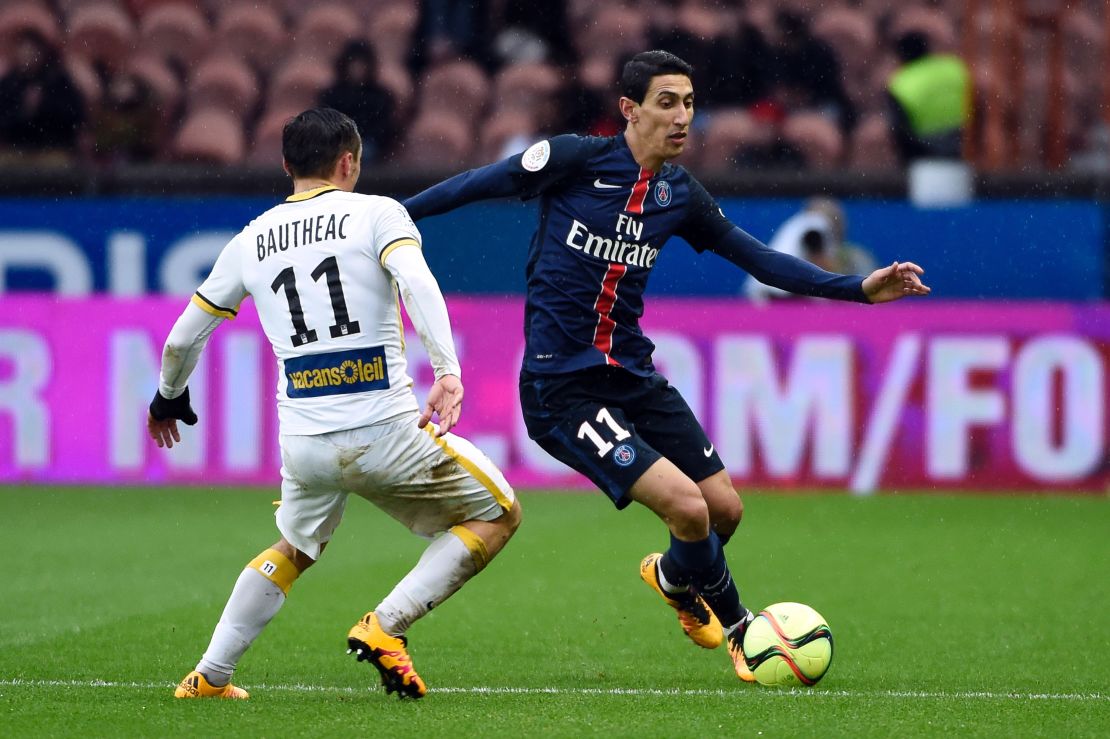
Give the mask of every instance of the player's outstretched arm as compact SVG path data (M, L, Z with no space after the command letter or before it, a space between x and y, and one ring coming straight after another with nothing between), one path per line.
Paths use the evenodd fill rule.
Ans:
M863 280L862 288L871 303L880 303L889 302L910 296L926 296L932 290L922 282L920 278L924 271L920 266L910 262L899 262L895 261L891 265L875 270Z
M224 318L204 311L191 302L178 319L167 338L163 351L159 387L149 407L147 426L148 433L159 447L173 448L173 444L181 441L177 422L181 421L190 426L197 424L198 418L191 406L187 382L211 334Z
M460 416L464 389L460 379L454 375L445 375L436 381L429 392L425 407L418 422L418 428L424 428L435 414L439 420L437 437L446 433L457 424Z

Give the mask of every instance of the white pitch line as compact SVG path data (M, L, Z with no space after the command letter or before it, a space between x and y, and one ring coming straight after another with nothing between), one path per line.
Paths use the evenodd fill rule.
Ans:
M757 688L758 692L747 693L748 696L797 698L873 698L944 700L952 699L969 700L1110 701L1110 694L1097 693L1035 693L980 691L870 691L803 689L774 690ZM736 698L743 697L750 688L739 686L736 690L625 688L498 687L431 687L430 693L484 695L572 695L595 696L699 696ZM86 688L164 689L174 688L174 683L80 680L0 679L0 687L63 687ZM376 685L363 688L298 684L257 684L242 686L259 692L330 693L358 694L378 689Z

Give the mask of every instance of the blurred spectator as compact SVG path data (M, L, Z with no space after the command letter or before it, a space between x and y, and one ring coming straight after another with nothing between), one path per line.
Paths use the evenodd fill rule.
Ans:
M770 46L758 27L743 18L736 32L723 38L714 49L714 60L710 71L712 78L704 74L700 75L707 87L707 94L699 95L698 103L703 106L731 105L749 106L768 99L774 66L774 57Z
M892 75L888 87L893 133L900 160L904 164L923 158L960 158L962 149L963 133L969 121L971 110L971 79L967 66L955 55L931 53L928 37L918 31L911 31L899 37L895 48L902 65Z
M410 60L410 67L415 77L428 67L462 58L474 60L489 70L493 66L489 46L489 13L487 0L421 0L417 24L412 40Z
M163 138L163 117L153 90L141 77L128 71L107 76L105 83L105 92L100 104L93 113L91 122L93 158L100 163L112 164L150 161L162 150Z
M875 259L866 249L846 241L847 221L842 207L836 200L820 197L808 200L803 209L784 222L775 233L768 245L777 251L804 259L827 271L849 274L868 275L875 269ZM772 299L797 298L798 296L764 284L749 276L744 285L744 294L753 301L762 303Z
M786 10L779 10L775 17L776 40L772 50L773 57L771 78L773 87L772 96L787 114L808 108L823 113L837 123L843 133L850 132L856 123L857 113L843 86L841 64L831 46L814 36L806 19L799 14Z
M373 47L366 41L356 40L348 43L336 61L334 83L320 94L320 105L333 108L351 117L357 124L363 142L363 161L379 161L391 152L397 133L397 128L395 120L395 102L390 92L380 84L377 78L378 67Z
M521 63L549 62L559 64L571 62L573 45L569 34L565 0L505 0L495 21L497 28L492 44L498 65L509 65Z
M57 50L37 30L25 29L15 35L12 67L0 80L0 142L16 150L16 156L28 156L38 159L65 161L73 157L77 143L79 130L85 119L85 107L83 99L75 84L64 68Z

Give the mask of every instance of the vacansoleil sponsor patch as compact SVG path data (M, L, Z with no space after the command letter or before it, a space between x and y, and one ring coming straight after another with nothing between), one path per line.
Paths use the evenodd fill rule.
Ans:
M373 347L303 356L287 359L283 365L288 382L286 391L289 398L299 398L346 394L385 389L389 388L388 369L386 363L384 347Z

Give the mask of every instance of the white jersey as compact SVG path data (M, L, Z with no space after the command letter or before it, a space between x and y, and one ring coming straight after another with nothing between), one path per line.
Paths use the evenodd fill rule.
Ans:
M211 315L233 318L240 302L250 294L278 362L277 404L282 434L313 435L368 425L418 408L406 364L397 283L384 262L392 251L402 246L420 247L421 236L405 209L395 200L324 187L295 195L254 219L224 248L210 274L193 296L193 303Z

